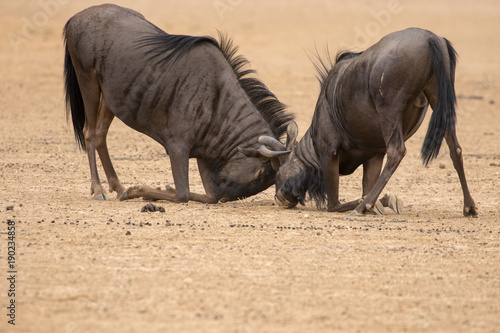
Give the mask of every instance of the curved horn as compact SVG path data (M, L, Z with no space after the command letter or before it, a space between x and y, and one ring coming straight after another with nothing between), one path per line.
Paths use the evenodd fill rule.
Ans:
M284 150L278 151L274 151L270 149L263 145L258 150L264 157L273 158L289 154L290 152L291 154L291 150L285 151Z
M286 147L278 140L270 136L260 136L258 140L258 142L262 144L262 145L266 145L270 147L272 149L276 151L282 151L286 150Z
M295 121L291 120L287 127L287 134L286 145L286 149L292 149L296 143L296 141L298 134L298 127Z

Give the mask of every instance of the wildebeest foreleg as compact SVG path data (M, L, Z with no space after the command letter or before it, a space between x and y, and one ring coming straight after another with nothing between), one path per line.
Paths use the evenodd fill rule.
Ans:
M321 162L323 174L324 175L325 187L327 198L327 207L328 211L333 212L346 211L342 210L342 206L339 201L339 160L338 156L336 152L332 152L331 154L325 154L325 156L321 158Z
M332 209L328 208L328 211L331 212L339 212L339 213L343 212L347 212L352 210L356 208L362 201L362 199L358 199L345 203L341 204L339 203Z
M380 175L382 168L384 154L378 154L363 163L363 167L362 190L362 196L365 197L370 191L373 187Z
M189 201L189 149L185 147L182 141L170 139L167 149L169 153L173 178L176 190L175 191L175 196L173 201L178 202L185 202Z
M176 189L176 191L155 189L148 186L134 186L129 188L121 195L120 200L124 200L141 197L156 200L166 200L174 202L186 202L190 199L189 186L189 176L188 172L189 164L189 155L188 151L181 142L170 140L168 147L165 148L169 153L171 164L172 173Z
M176 192L175 188L169 187L165 190L154 188L144 185L137 185L129 188L124 192L120 198L120 200L124 200L142 197L151 200L165 200L175 202L180 202L177 198ZM214 202L213 198L211 198L206 195L189 192L189 200L205 203L216 203L217 201Z
M456 169L461 185L464 197L464 207L463 212L464 216L478 217L478 211L474 201L472 198L468 188L463 165L462 150L458 142L454 126L448 129L445 136L450 152L450 156L453 162L454 168Z
M197 160L198 168L201 178L206 194L205 199L207 203L217 203L218 199L215 194L218 185L214 179L214 173L212 169L209 165L206 160L199 158ZM191 198L192 193L190 193L190 200L200 201L200 200L192 199Z
M183 144L181 143L173 144L173 140L170 140L171 143L167 150L169 153L171 163L172 173L174 180L175 188L169 187L165 190L157 189L143 185L130 187L121 195L120 200L126 200L141 197L154 200L166 200L174 202L186 202L189 200L205 203L217 203L217 199L210 195L198 194L189 191L189 154L187 153L188 149L183 149ZM202 169L200 168L202 179L204 179Z
M371 190L379 177L382 169L384 154L378 154L363 163L363 168L362 191L362 197L365 198ZM378 214L382 215L385 213L382 204L377 200L374 206L374 211ZM362 201L358 202L361 203Z
M327 210L330 212L346 212L355 209L362 201L362 199L355 200L345 203L341 204L339 200L339 161L338 157L336 153L331 153L330 157L326 157L322 159L322 164L328 202L327 205Z
M373 187L380 175L383 162L384 154L378 154L363 164L363 178L362 185L363 189L362 196L364 199ZM384 207L389 207L400 214L402 213L403 204L402 201L395 196L386 194L383 198L377 201L376 202L373 211L379 214L384 214ZM363 202L363 199L358 199L342 204L338 204L335 209L336 212L346 212L354 209Z
M363 187L362 194L363 198L366 197L373 187L380 175L382 169L384 154L378 154L364 163L363 164L363 178L362 183ZM378 214L385 214L383 207L388 207L390 208L399 214L402 214L403 210L403 202L401 199L394 195L385 194L385 196L376 202L373 210ZM360 204L363 201L359 201Z
M381 215L381 213L376 205L377 200L382 191L402 160L406 153L406 149L404 143L402 134L396 130L393 134L387 146L387 160L383 170L373 186L364 199L350 215L362 214L367 211L370 211Z

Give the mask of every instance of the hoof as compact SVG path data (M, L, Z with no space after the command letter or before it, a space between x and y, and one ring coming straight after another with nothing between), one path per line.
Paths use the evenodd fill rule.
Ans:
M371 207L368 206L370 205L366 205L366 209L367 211L377 215L384 215L385 213L385 211L381 202L380 201L376 201L375 203L376 204Z
M106 201L107 199L107 195L103 193L104 194L99 194L95 196L94 197L93 199L97 201Z
M125 191L120 195L119 199L120 201L124 201L129 199L127 191Z
M356 216L360 214L355 210L354 210L348 215L351 216Z
M366 203L365 208L361 213L358 209L361 207L359 206L349 214L349 216L353 216L362 215L366 213L372 214L375 215L384 215L384 209L382 204L378 201L374 204L376 205L371 206L367 204Z
M476 218L478 217L478 211L476 206L474 205L473 205L469 207L464 207L463 214L465 217L469 217Z
M390 195L389 197L388 206L390 208L396 212L398 214L402 214L404 205L403 200L394 195Z
M126 192L126 189L123 187L122 187L118 189L111 189L111 187L109 193L116 192L116 199L119 199L120 198L122 194Z

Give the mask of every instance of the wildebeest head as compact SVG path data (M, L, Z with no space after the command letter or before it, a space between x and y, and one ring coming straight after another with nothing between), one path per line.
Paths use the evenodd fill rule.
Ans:
M299 202L304 203L306 190L303 176L306 174L306 167L297 156L295 152L292 151L277 173L276 178L276 188L275 201L281 206L287 208L294 208Z
M272 167L269 161L258 159L248 159L243 154L239 153L232 158L215 167L219 170L216 174L217 180L213 183L217 188L214 192L220 197L219 201L223 202L236 200L254 195L265 190L274 184L276 172Z
M275 182L276 188L275 201L281 206L287 208L293 208L299 203L303 205L306 199L307 192L311 198L315 200L318 207L324 203L325 199L324 185L317 155L313 146L311 138L310 131L306 132L299 142L296 141L298 130L296 123L292 121L289 124L287 130L287 141L284 145L276 139L264 136L259 138L260 147L258 151L254 152L254 157L266 158L271 160L273 167L277 172Z
M281 206L288 208L294 208L299 202L303 204L305 200L305 196L308 189L308 183L311 173L310 167L307 162L303 162L298 153L301 149L296 140L298 132L297 124L292 121L288 124L286 145L276 139L268 136L261 136L259 139L260 147L258 150L252 149L239 149L247 156L251 156L263 160L270 160L273 169L277 172L275 181L276 187L275 201Z

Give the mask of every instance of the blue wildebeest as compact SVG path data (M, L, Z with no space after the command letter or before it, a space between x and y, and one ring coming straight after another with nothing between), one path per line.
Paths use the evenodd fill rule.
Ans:
M257 78L247 75L255 72L247 67L247 59L236 55L237 48L232 46L232 41L220 35L220 43L212 38L167 34L135 11L112 5L104 5L89 8L72 17L64 27L65 53L65 78L67 114L71 113L76 140L88 154L91 176L91 194L98 200L107 199L97 172L96 150L109 183L109 191L115 191L121 200L142 197L180 202L194 200L207 203L234 200L256 194L274 184L276 172L269 161L251 158L242 153L258 147L257 138L263 136L279 139L292 117L274 95ZM107 131L115 116L132 128L149 136L162 145L170 158L175 189L161 190L145 186L135 186L125 190L118 178L110 159L106 142ZM188 158L196 158L206 195L189 192L188 169Z
M280 205L291 207L304 203L307 191L320 207L327 199L327 210L339 212L353 210L352 215L368 212L383 214L383 206L388 206L402 213L402 203L393 196L385 196L378 202L380 194L406 153L405 141L414 134L423 121L429 104L433 110L428 129L420 155L425 165L437 156L443 139L447 142L452 160L459 177L464 197L463 215L476 217L478 213L476 206L469 192L463 167L462 150L457 140L455 123L456 119L455 110L456 100L454 87L456 58L456 53L449 41L429 31L416 28L411 28L402 31L391 33L362 53L342 52L338 54L334 65L319 60L317 67L321 84L321 89L311 126L292 151L272 138L260 138L261 143L272 141L274 145L264 144L259 148L262 155L275 160L280 169L277 174L275 198ZM348 175L355 171L359 165L363 165L362 199L341 204L339 200L339 175ZM296 124L292 123L289 127L288 141L295 141L297 134ZM386 154L387 160L382 171L383 159Z

